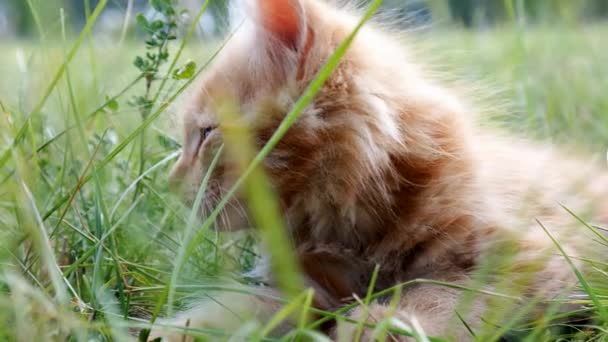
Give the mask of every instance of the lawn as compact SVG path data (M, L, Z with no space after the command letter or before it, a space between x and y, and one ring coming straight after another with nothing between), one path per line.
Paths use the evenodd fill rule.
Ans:
M77 36L68 34L68 38L0 42L0 140L0 340L31 341L53 339L93 340L126 339L134 328L146 327L151 317L167 313L167 284L171 284L175 310L193 298L213 296L219 291L229 291L248 281L240 275L251 268L258 256L257 237L247 232L219 233L209 229L199 233L200 243L188 255L176 281L170 282L175 263L188 237L187 228L198 228L201 222L189 220L190 213L168 189L167 174L178 153L180 130L176 114L180 99L179 92L190 80L169 78L160 91L156 81L151 92L158 100L147 114L133 98L147 94L143 80L133 83L140 75L132 60L145 52L143 41L129 40L123 42L88 36L76 47ZM598 24L585 26L507 27L477 31L435 29L411 33L410 44L415 44L418 56L435 69L439 78L467 96L483 121L528 137L556 142L580 153L604 157L608 146L608 71L607 26ZM175 65L180 68L191 58L202 68L220 44L191 40ZM606 341L608 321L598 321L577 336ZM600 278L592 284L606 304L608 277ZM568 337L543 326L546 341ZM198 332L212 339L224 333L210 330ZM170 46L170 62L176 54L180 40ZM576 330L562 329L562 334L574 334Z

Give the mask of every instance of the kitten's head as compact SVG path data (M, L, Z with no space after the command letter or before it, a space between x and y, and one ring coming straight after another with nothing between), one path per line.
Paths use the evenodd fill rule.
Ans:
M265 166L291 224L305 221L319 235L335 226L364 228L379 222L379 208L390 206L392 188L399 181L395 166L398 152L417 149L424 153L434 153L428 134L430 126L412 127L412 134L405 134L408 109L415 110L417 106L434 106L430 87L420 80L416 67L409 64L400 43L371 27L366 27L359 34L335 71L318 94L266 160ZM250 0L247 18L201 79L184 113L184 138L183 153L172 174L172 179L183 183L187 200L193 198L212 159L215 149L222 141L223 122L217 118L219 103L227 98L235 99L241 119L249 126L258 148L266 142L338 45L352 32L358 20L357 16L344 9L337 9L319 0ZM214 172L206 198L206 207L212 206L234 179L234 170L224 160ZM241 215L235 211L227 216L235 219ZM228 211L238 206L228 205Z

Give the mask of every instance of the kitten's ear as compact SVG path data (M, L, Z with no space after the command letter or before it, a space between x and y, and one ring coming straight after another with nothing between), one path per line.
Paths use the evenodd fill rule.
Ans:
M254 0L257 8L259 24L270 36L286 46L295 50L300 49L303 45L306 38L306 23L304 9L301 2L304 0Z

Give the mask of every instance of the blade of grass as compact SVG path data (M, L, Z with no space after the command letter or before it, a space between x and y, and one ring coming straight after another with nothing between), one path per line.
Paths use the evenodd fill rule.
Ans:
M572 216L582 224L601 240L604 244L608 244L608 238L605 234L600 233L598 229L588 223L587 222L564 205L560 203L560 206Z
M104 245L105 240L116 230L117 230L124 221L135 208L141 199L141 197L133 203L117 221L117 222L110 227L100 238L85 236L88 239L95 243L90 249L83 253L81 255L77 260L70 264L70 266L63 271L64 277L69 277L73 271L79 267L100 247L105 249L107 253L112 255L115 252ZM114 258L118 258L118 254L114 254Z
M585 291L589 296L594 304L595 309L596 311L604 322L608 322L608 313L605 306L601 302L596 295L592 288L583 276L569 256L565 251L561 245L553 236L544 225L540 220L536 219L536 221L545 232L548 236L553 242L564 257L566 261L571 268L574 273Z
M68 296L64 286L64 279L60 271L52 249L50 240L43 222L37 208L33 197L25 182L20 181L20 185L23 192L26 203L34 219L38 229L36 232L32 232L36 245L39 251L42 255L42 259L45 264L51 278L56 298L62 305L68 304Z
M64 219L67 213L71 207L69 204L61 214L57 223L49 233L49 237L52 237L59 228L59 226ZM102 142L105 135L106 131L102 137L102 138L95 148L91 157L85 167L84 175L90 166L93 165L93 160L98 151L101 146L101 140ZM80 192L81 186L85 184L82 181L82 176L81 176L75 190L69 197L70 198L69 203L71 204L76 196ZM31 267L36 259L34 259L27 268ZM45 218L42 218L43 223Z
M278 327L280 323L286 321L293 313L297 311L299 306L305 301L308 296L309 292L307 291L302 293L298 296L294 298L276 313L267 323L263 328L258 336L254 337L254 341L258 341L267 336L276 328Z
M128 29L131 23L131 17L133 10L133 6L134 0L127 0L127 7L125 11L125 17L123 21L123 26L121 31L120 38L118 44L118 46L123 46L125 39L127 35Z
M67 202L68 204L60 215L56 225L51 232L50 234L52 237L65 217L71 206L71 204L80 190L84 185L87 179L86 174L93 164L95 157L101 146L101 143L107 132L106 130L102 136L102 138L95 148L84 169L76 185L70 194L71 195L65 196L69 199L63 203ZM45 217L43 217L44 222Z
M88 49L90 65L90 73L92 77L93 88L96 95L98 94L98 69L96 59L94 37L90 35L88 37ZM84 11L85 19L87 22L90 18L91 13L90 8L90 0L84 0Z
M475 333L468 323L466 321L460 314L459 312L455 311L455 313L460 322L461 322L467 331L468 331L472 338L476 339L476 335Z
M314 297L314 289L310 288L306 290L306 296L304 302L304 304L301 311L300 318L298 325L298 329L303 330L304 330L309 320L309 313L312 303L312 301Z
M114 215L119 206L126 197L128 193L134 189L137 185L141 179L142 179L170 161L176 158L180 154L179 150L170 154L157 163L150 167L137 178L126 188L118 199L113 207L110 212L110 223Z
M167 312L170 317L172 313L175 294L175 290L174 286L177 282L181 270L186 259L186 249L188 242L194 234L195 223L200 212L201 205L212 173L213 173L221 157L223 149L223 144L217 151L202 181L192 207L188 220L183 241L178 251L172 274L170 280L167 285L167 306L168 304Z
M371 302L379 272L380 266L376 265L372 274L372 275L363 304L364 309L368 308ZM355 341L360 341L363 331L363 323L366 321L367 317L362 319L357 325L354 338Z
M278 286L289 299L299 295L304 289L304 280L298 267L297 260L293 252L295 248L287 235L285 225L278 202L271 185L263 169L259 167L254 169L244 184L244 194L251 217L262 239L262 244L271 250L270 265ZM219 119L224 142L227 147L227 158L235 165L235 169L239 174L248 167L255 153L254 140L248 127L242 123L240 119L239 108L233 98L229 97L217 101L214 109Z

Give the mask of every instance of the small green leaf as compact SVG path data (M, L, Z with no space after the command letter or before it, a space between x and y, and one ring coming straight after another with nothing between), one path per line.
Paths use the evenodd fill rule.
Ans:
M155 39L153 37L145 42L148 47L153 48L151 47L156 47L161 45L162 44Z
M171 3L169 0L150 0L149 2L151 6L152 7L157 11L162 13L166 15L167 11L172 10Z
M196 63L193 61L188 61L187 64L182 67L175 70L173 76L174 79L178 80L182 80L189 79L193 77L196 71Z
M107 104L106 105L109 109L113 111L117 111L119 109L119 105L118 101L114 98L110 98L109 96L106 96L106 100Z
M138 341L141 342L147 342L149 337L150 331L150 329L142 329L139 333L138 337Z
M164 26L164 22L161 20L156 20L152 22L149 27L153 30L155 31L160 29Z
M138 26L146 31L150 31L150 23L142 13L139 13L136 17L136 21Z
M150 0L149 2L150 6L156 10L157 11L162 12L162 3L158 0Z
M147 68L145 60L142 57L138 56L137 56L134 61L134 65L142 72L146 70Z

